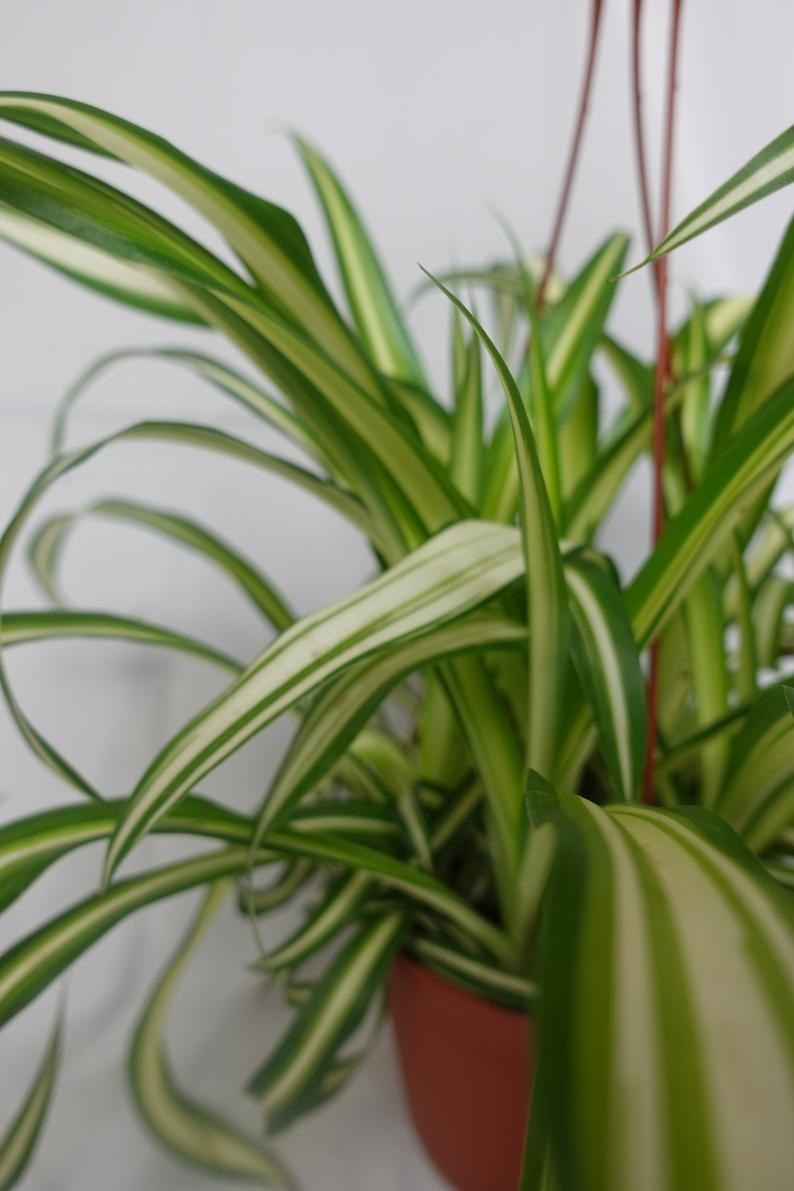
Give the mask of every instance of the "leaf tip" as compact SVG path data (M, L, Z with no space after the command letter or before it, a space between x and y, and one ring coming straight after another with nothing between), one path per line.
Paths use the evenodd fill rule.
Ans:
M559 801L557 793L549 781L538 772L530 768L527 773L524 794L525 803L531 826L536 828L548 820L559 808Z
M608 282L616 283L637 272L658 258L653 253L633 266L619 273L609 277Z

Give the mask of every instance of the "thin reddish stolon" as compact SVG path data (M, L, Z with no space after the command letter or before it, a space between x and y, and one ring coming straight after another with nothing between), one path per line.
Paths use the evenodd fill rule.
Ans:
M654 545L658 540L664 527L664 496L663 487L665 431L664 407L665 389L670 367L670 347L667 324L667 258L663 257L658 261L657 278L657 350L653 396L653 487L652 532ZM663 239L669 230L671 201L674 130L682 0L673 0L666 98L665 126L661 188L659 239ZM658 637L651 643L649 676L647 692L647 742L643 786L643 800L647 805L654 802L655 757L657 740L657 721L659 654L660 641Z
M568 208L582 141L593 81L598 39L603 8L603 0L593 0L588 50L579 106L562 187L553 225L543 270L535 293L534 304L536 309L541 310L549 279L553 269Z

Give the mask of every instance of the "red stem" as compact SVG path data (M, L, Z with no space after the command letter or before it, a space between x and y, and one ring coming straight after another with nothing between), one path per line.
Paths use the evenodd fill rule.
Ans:
M673 6L666 100L665 131L661 207L659 237L663 238L669 231L671 204L672 174L675 122L675 99L678 82L678 64L680 40L680 25L683 0L673 0Z
M658 313L657 326L657 353L654 377L653 406L653 494L652 531L654 544L658 541L664 527L664 499L663 490L665 417L664 412L665 387L670 368L670 345L667 324L667 258L663 257L658 262L657 279ZM673 0L667 85L660 211L659 240L663 239L669 229L671 200L675 112L675 96L677 85L681 11L683 0ZM647 746L644 775L643 797L646 804L654 802L654 760L656 751L659 653L659 638L651 642L650 669L647 696Z
M601 22L603 0L592 0L592 11L589 44L585 70L577 117L562 186L542 274L536 290L534 302L536 309L541 309L547 286L555 261L563 227L569 204L572 187L579 156L593 82L598 38Z
M631 67L633 102L632 107L636 162L637 166L641 213L647 253L651 252L654 246L645 142L642 115L641 29L643 0L634 0L631 41Z
M667 260L664 256L658 261L657 280L657 354L654 378L653 405L653 470L652 535L654 543L658 541L664 525L664 502L663 483L665 432L664 403L666 381L669 370L669 339L667 333ZM655 638L651 644L646 708L647 738L643 788L643 801L650 805L654 800L654 773L657 736L658 678L660 638Z

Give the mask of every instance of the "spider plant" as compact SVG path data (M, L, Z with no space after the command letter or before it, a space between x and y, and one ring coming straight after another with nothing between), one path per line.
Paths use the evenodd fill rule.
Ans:
M235 891L263 943L257 967L279 980L296 1012L290 1029L249 1080L273 1133L345 1086L362 1056L348 1044L371 1008L377 1013L391 962L400 949L483 995L526 1010L539 1004L543 1039L526 1174L527 1187L551 1176L562 1189L772 1185L785 1166L785 1128L772 1128L791 1103L793 1034L783 1006L790 983L791 921L786 895L758 858L784 878L794 783L789 690L777 672L788 647L790 586L776 568L790 543L791 510L773 512L770 493L794 442L794 346L786 330L794 304L791 227L757 300L699 302L671 340L674 370L663 391L669 521L652 554L625 588L594 536L634 465L652 447L653 369L609 335L605 324L628 242L613 234L571 280L536 268L519 254L481 273L497 316L491 335L463 300L455 277L432 283L451 314L450 399L435 394L374 248L341 182L315 148L295 140L330 230L346 309L333 302L298 223L288 212L216 175L150 132L85 105L44 95L2 94L0 119L150 174L187 202L226 240L234 266L124 191L15 139L0 141L0 235L102 294L222 336L247 360L247 371L188 349L148 353L192 372L260 417L303 452L300 465L205 425L148 420L76 449L63 449L65 423L89 380L141 350L104 359L72 388L58 415L52 461L35 479L0 541L0 579L42 496L63 476L118 443L191 445L278 474L344 514L371 542L375 578L322 612L296 620L270 576L207 528L174 511L115 499L43 522L32 537L29 556L53 608L2 613L2 646L66 637L115 637L188 652L225 672L219 691L154 757L128 798L109 799L33 725L0 668L5 701L32 749L71 786L77 798L0 830L0 899L6 907L68 851L105 841L100 887L0 955L0 1024L7 1023L98 938L133 911L192 888L208 891L194 926L153 990L131 1047L130 1076L142 1117L169 1148L215 1172L289 1186L290 1177L270 1154L181 1090L164 1056L163 1025L182 971L218 903ZM73 609L58 602L57 566L74 525L84 515L137 523L208 557L240 585L274 631L267 649L241 664L206 642L132 618ZM200 795L200 781L277 717L294 715L297 732L267 792L244 816ZM791 132L730 181L667 245L790 179ZM5 1186L23 1169L52 1087L55 1042L0 1157ZM220 847L131 877L117 870L148 832L212 838ZM667 809L641 805L647 740L641 652L661 638L653 797ZM593 360L602 353L623 387L624 406L613 424L602 427ZM312 890L301 926L274 946L260 917ZM738 333L725 389L715 398L713 373ZM500 385L495 419L486 418L489 378ZM725 1059L725 1021L745 1038ZM766 1125L744 1115L747 1094Z

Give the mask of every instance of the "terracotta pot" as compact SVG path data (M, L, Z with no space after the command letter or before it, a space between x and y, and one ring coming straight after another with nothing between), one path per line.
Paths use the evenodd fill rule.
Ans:
M407 1101L413 1122L433 1163L458 1191L516 1191L519 1181L531 1077L532 1023L528 1015L490 1003L452 984L403 955L394 964L390 990L390 1007Z

